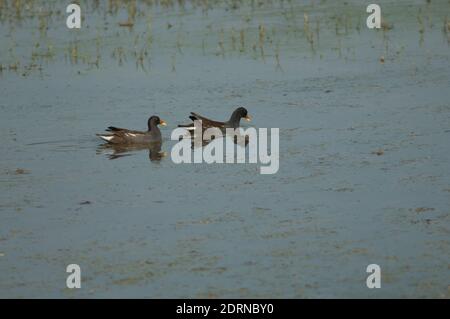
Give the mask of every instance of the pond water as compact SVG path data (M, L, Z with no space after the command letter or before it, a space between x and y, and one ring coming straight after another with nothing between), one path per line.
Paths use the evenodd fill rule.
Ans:
M369 30L364 23L368 14L360 1L167 1L80 1L84 19L80 30L69 30L65 25L65 5L59 1L1 1L0 6L0 136L0 297L99 298L121 297L168 298L256 298L449 297L450 155L450 1L379 1L384 21L382 30ZM170 158L172 129L186 121L191 111L225 121L237 105L248 108L254 128L280 128L280 169L275 175L261 175L257 164L174 164ZM169 125L162 129L164 158L150 158L148 150L133 149L115 157L95 135L110 125L143 130L150 115L160 115ZM366 288L366 266L375 263L382 267L382 289ZM82 289L66 288L66 265L79 264L82 271Z

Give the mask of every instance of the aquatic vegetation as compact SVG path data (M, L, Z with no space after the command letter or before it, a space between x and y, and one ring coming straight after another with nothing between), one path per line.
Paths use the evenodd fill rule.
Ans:
M310 3L278 0L265 1L239 0L230 1L220 0L137 0L79 1L82 11L90 13L82 16L83 25L80 30L67 30L64 26L66 15L64 6L56 0L49 1L37 0L24 1L16 0L0 0L0 23L3 27L0 32L6 39L0 48L3 66L0 71L17 71L31 73L35 68L24 69L28 65L39 65L46 68L51 64L66 60L76 67L75 72L81 68L91 70L106 67L110 58L117 62L117 66L135 65L137 71L150 71L151 56L163 55L170 70L175 71L175 55L201 55L207 58L219 57L223 58L237 52L240 58L251 58L265 63L267 58L275 59L275 70L281 70L280 54L297 54L303 57L314 58L317 54L322 58L333 52L337 52L337 57L346 60L355 58L354 44L348 38L356 33L361 36L365 26L366 13L354 2L350 1L346 6L338 6L329 1L314 2ZM435 18L443 22L442 31L450 44L450 23L447 12L440 10L439 4L425 3L418 6L415 23L418 29L419 44L423 45L427 28L433 28ZM387 34L393 32L393 20L387 12L383 17L381 28L384 47L384 56L388 54L389 44L393 41ZM224 13L236 16L238 22L228 23ZM18 38L27 40L14 45ZM15 49L12 54L7 54L11 48ZM176 63L183 63L181 57ZM28 34L23 38L23 31Z

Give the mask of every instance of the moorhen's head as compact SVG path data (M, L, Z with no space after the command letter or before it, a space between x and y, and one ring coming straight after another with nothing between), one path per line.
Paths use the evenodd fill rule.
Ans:
M248 113L247 109L243 107L238 107L233 113L232 118L236 118L239 119L243 118L247 121L250 122L252 118L251 117Z
M148 120L148 128L150 131L152 127L156 127L158 125L165 126L168 124L163 120L162 120L157 116L151 116Z

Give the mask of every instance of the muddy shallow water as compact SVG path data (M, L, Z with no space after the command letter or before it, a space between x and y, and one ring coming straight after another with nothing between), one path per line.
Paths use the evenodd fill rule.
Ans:
M385 22L381 31L367 30L365 8L356 1L279 1L255 2L185 1L184 7L169 1L112 1L80 3L88 8L80 32L65 28L65 7L57 2L30 1L27 5L12 1L0 1L0 113L0 154L0 297L104 298L109 297L310 297L449 297L450 131L450 1L380 1ZM170 158L172 128L185 121L192 110L221 120L227 118L236 105L245 105L253 117L251 127L280 127L280 169L276 175L261 175L256 164L174 164ZM113 161L95 134L110 125L144 129L147 118L155 113L170 124L162 130L164 141L162 148L169 155L158 161L150 161L148 150L135 150ZM66 265L78 263L82 270L82 289L66 289ZM382 289L366 288L366 266L375 263L382 267ZM124 22L132 22L132 27L122 27Z

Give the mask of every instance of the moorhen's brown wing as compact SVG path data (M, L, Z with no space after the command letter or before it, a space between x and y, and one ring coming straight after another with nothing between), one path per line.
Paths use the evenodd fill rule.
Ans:
M131 130L123 128L113 127L115 126L111 126L107 128L106 131L111 132L126 132L134 134L142 134L145 132L135 130Z
M196 120L200 120L202 121L202 125L204 129L211 128L211 127L224 128L226 127L226 122L215 121L205 117L193 112L191 112L191 116L190 117L193 121Z

